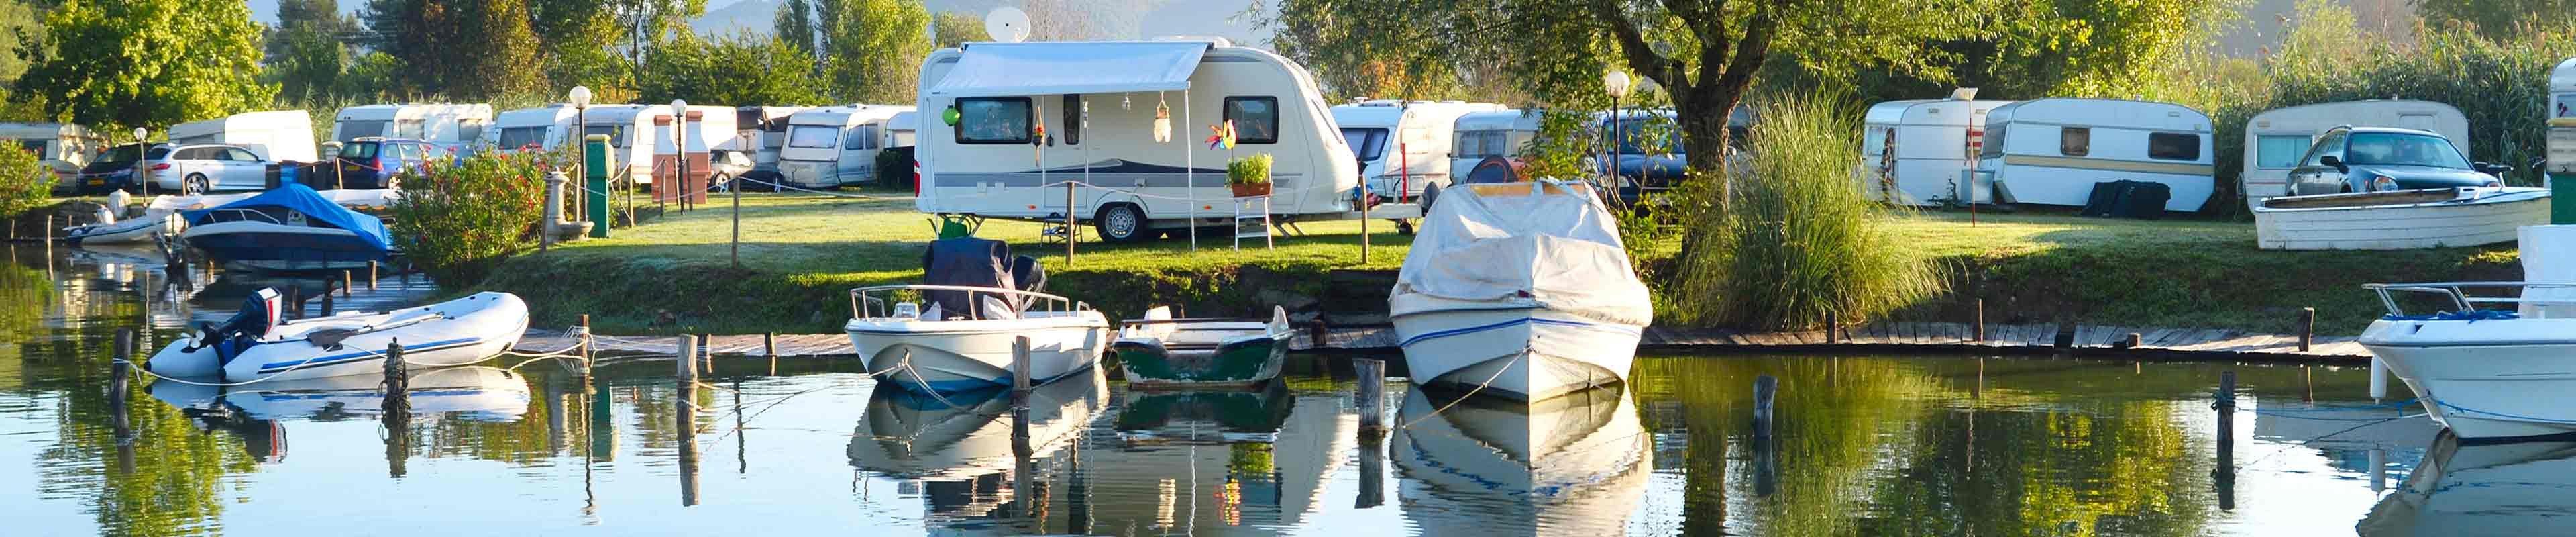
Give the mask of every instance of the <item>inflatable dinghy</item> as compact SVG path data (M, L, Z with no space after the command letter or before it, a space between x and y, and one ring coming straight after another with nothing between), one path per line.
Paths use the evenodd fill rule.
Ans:
M196 334L176 341L155 354L145 366L157 375L191 378L219 378L231 382L262 380L280 381L383 373L383 355L389 343L401 342L406 365L414 369L474 364L509 350L525 331L529 317L523 300L509 293L485 292L437 304L382 313L351 312L327 317L281 320L277 314L284 309L274 289L262 289L253 295L239 313L222 325L206 324Z

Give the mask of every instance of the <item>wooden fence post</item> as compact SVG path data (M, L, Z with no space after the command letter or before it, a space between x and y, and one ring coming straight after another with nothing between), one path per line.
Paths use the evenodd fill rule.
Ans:
M2314 336L2315 320L2315 309L2311 307L2303 307L2300 312L2299 319L2298 350L2303 353L2311 350Z

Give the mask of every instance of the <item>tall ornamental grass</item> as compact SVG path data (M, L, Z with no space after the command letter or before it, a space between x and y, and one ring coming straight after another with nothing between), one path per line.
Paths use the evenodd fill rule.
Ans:
M1789 96L1754 105L1763 124L1749 133L1747 158L1735 160L1729 204L1705 203L1718 189L1702 188L1692 194L1703 215L1690 220L1693 247L1685 248L1666 308L1682 323L1784 330L1819 325L1830 311L1849 322L1872 318L1944 292L1946 285L1935 267L1912 253L1884 228L1890 210L1865 198L1854 182L1850 155L1859 154L1859 111L1837 99L1815 96Z

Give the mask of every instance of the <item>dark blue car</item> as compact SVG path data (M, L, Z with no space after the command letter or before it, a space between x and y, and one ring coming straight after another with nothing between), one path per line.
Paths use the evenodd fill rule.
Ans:
M2373 192L2435 188L2503 186L2499 174L2512 170L2508 166L2469 161L2449 140L2431 131L2386 127L2357 127L2348 125L2331 128L2319 136L2307 155L2288 175L2291 195Z

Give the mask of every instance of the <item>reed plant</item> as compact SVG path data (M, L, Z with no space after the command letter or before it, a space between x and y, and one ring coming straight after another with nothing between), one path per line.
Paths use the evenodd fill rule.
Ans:
M1850 156L1859 153L1859 111L1846 101L1822 94L1789 94L1754 105L1762 127L1750 131L1746 156L1731 160L1732 189L1714 189L1708 177L1695 179L1681 206L1696 209L1682 217L1690 223L1688 240L1666 292L1664 315L1677 323L1783 329L1817 326L1830 312L1849 322L1872 318L1943 293L1947 286L1936 267L1889 232L1890 209L1866 199L1854 181ZM1731 196L1727 203L1714 203L1717 195Z

